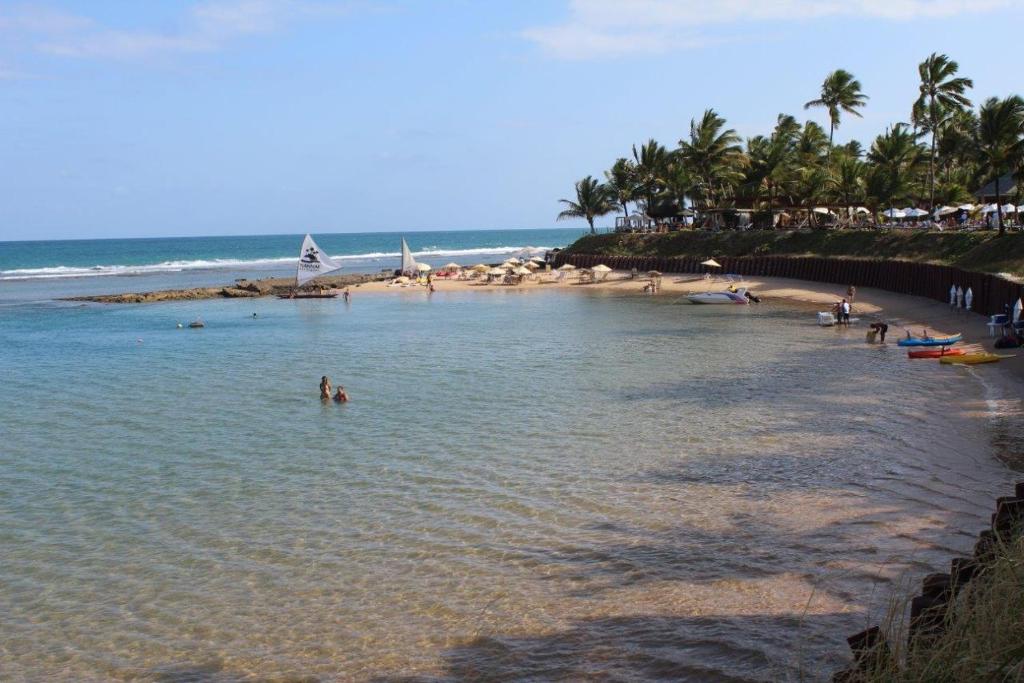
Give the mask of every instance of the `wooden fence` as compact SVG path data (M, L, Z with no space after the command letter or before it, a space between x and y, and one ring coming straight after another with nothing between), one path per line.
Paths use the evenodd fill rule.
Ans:
M988 315L1003 312L1006 304L1011 305L1024 295L1024 285L994 275L963 270L959 268L906 261L777 256L717 258L722 267L721 272L754 277L779 277L839 284L844 286L871 287L898 293L925 297L940 301L948 301L950 285L960 285L965 291L969 286L973 291L973 310ZM617 270L659 271L665 273L702 273L707 269L700 265L701 258L688 257L603 256L559 252L554 258L553 268L568 263L581 268L603 264Z

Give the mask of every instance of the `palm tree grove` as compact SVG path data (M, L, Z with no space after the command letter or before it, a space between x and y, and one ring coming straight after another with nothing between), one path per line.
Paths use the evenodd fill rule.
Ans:
M835 131L851 116L859 117L870 100L855 75L841 68L827 74L816 97L806 102L804 109L824 109L828 116L828 130L812 120L802 122L790 114L780 114L772 131L743 140L720 113L710 109L691 121L688 133L671 149L652 139L634 148L629 156L616 159L601 181L589 175L575 184L575 198L559 200L565 207L558 219L585 218L593 233L595 218L617 212L628 218L631 211L653 222L697 214L698 226L711 216L742 209L752 216L752 227L785 227L870 226L885 218L932 219L958 211L1004 233L1016 211L1004 201L1021 198L1007 194L1024 174L1024 101L1018 95L986 99L976 107L970 98L973 81L959 74L959 64L944 54L932 54L918 65L919 87L917 99L909 103L907 120L893 123L866 146L855 140L835 145ZM983 207L964 207L979 199L978 190L984 186L991 205L986 215L979 214ZM910 216L894 207L915 207Z

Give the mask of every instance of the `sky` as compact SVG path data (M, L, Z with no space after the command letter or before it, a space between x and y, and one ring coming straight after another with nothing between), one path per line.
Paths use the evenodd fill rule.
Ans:
M974 81L973 101L1024 91L1019 35L1024 6L1019 0L452 0L39 0L23 3L0 0L0 240L238 234L553 227L562 197L572 197L575 180L600 173L649 137L673 148L705 108L715 108L744 137L769 131L780 111L828 124L824 110L803 111L828 72L843 67L858 76L870 100L861 119L844 117L835 139L869 141L893 122L907 119L917 92L917 64L934 51L948 53Z

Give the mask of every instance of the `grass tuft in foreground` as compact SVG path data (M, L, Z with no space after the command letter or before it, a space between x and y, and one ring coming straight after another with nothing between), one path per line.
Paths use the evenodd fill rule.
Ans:
M994 558L935 618L933 632L918 632L908 639L911 630L906 602L894 603L889 610L888 622L882 629L889 637L863 653L860 658L860 671L837 675L836 680L861 683L901 683L991 681L1024 681L1024 538L1019 537L1014 541L997 547Z

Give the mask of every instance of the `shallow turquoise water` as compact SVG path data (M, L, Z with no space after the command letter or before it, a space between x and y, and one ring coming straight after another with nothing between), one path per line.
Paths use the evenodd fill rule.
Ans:
M670 297L523 290L366 294L356 291L354 301L210 301L115 307L44 304L0 308L0 549L0 677L16 680L230 680L308 676L325 680L627 678L633 679L774 680L810 668L813 680L842 660L845 635L860 628L902 571L919 577L964 550L1012 475L993 458L983 390L969 373L929 363L909 363L900 348L863 345L862 332L818 329L808 310L771 303L748 308L674 305ZM353 400L346 406L321 405L316 387L322 373L345 385ZM200 331L174 327L201 314L208 326Z

